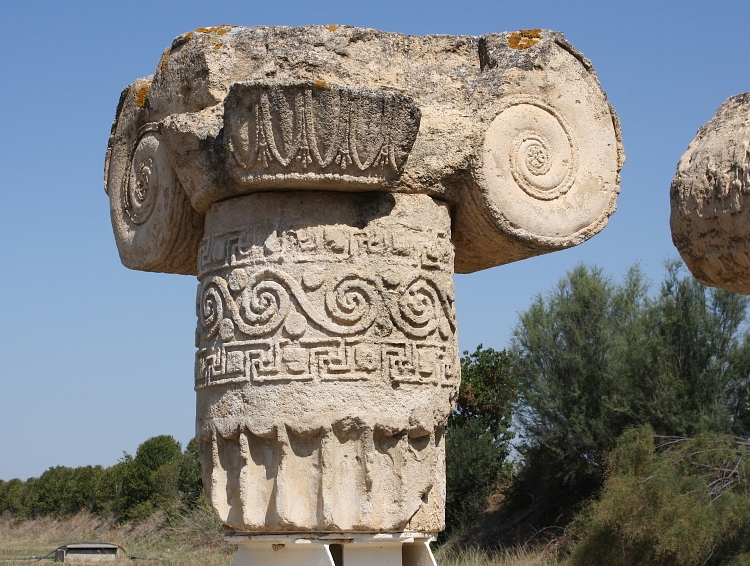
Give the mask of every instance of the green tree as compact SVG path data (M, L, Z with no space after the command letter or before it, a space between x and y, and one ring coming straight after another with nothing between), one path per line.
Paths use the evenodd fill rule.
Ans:
M17 478L0 483L0 516L7 513L18 518L25 518L29 516L30 512L26 506L24 500L25 482Z
M70 468L63 466L51 467L42 474L32 486L27 486L27 490L33 491L33 503L30 509L31 516L51 516L60 517L69 516L82 511L92 512L97 510L101 505L101 494L99 487L104 471L101 466L89 466L74 468Z
M188 443L180 462L180 467L178 481L178 490L182 502L190 507L196 506L203 493L203 488L201 470L201 464L199 446L197 441L194 437Z
M463 427L475 421L496 440L510 440L513 435L509 432L512 418L512 408L517 396L517 387L509 372L510 359L506 351L496 351L491 348L484 349L481 343L473 353L465 351L461 360L461 383L453 414L450 419L450 428Z
M151 514L156 507L164 507L178 497L177 487L179 480L180 459L182 458L181 444L168 434L149 438L139 446L134 457L126 453L121 462L121 486L120 508L125 519L141 519Z
M450 536L469 526L487 506L487 499L505 468L512 435L510 428L512 407L516 397L516 389L509 373L509 358L505 351L498 352L490 348L484 349L480 345L474 353L465 352L461 360L462 380L453 415L449 419L446 436L446 536Z
M519 403L516 415L522 438L519 448L524 460L516 493L531 493L539 507L546 509L546 522L564 522L576 510L576 505L599 490L604 479L604 464L618 437L627 427L651 424L660 435L690 435L707 430L740 432L745 429L748 374L750 370L749 340L743 329L748 301L745 297L701 286L690 275L683 276L679 263L668 263L666 276L656 296L649 295L649 287L637 266L629 270L620 284L603 275L601 270L580 265L566 275L550 293L538 297L521 317L513 338L513 371L519 381Z
M24 482L19 479L0 481L0 515L7 513L19 519L43 516L65 517L82 511L117 516L124 520L145 518L158 508L173 514L180 513L185 507L192 508L200 504L203 492L198 444L192 439L183 453L179 442L170 436L158 436L147 440L139 446L134 457L126 453L116 465L106 468L99 466L86 466L74 468L59 466L50 468L38 478L30 478Z
M749 298L728 291L704 287L689 275L681 277L681 263L673 262L667 264L667 273L659 293L648 311L649 324L655 335L648 347L648 371L639 372L635 389L642 394L636 409L640 409L658 434L690 436L705 431L749 433L746 405L748 376L750 372L750 342L745 326Z

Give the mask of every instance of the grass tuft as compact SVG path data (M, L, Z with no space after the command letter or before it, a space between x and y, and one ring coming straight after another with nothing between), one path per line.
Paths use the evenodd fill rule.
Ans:
M520 547L490 551L472 547L460 549L446 545L436 552L436 560L439 566L559 566L563 563L553 551L532 549L527 549Z

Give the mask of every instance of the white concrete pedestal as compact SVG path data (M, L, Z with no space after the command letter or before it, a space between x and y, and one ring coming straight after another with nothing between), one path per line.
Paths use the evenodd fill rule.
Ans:
M429 546L434 537L432 534L406 532L400 533L357 534L292 534L276 535L234 534L225 536L226 541L239 547L233 566L437 566Z

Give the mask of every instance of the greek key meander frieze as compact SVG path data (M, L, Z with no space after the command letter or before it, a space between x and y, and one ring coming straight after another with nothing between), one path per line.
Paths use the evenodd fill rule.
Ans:
M420 112L410 97L387 91L307 83L292 85L273 85L237 83L231 86L226 102L225 123L227 146L240 170L239 176L245 180L275 172L312 173L371 177L373 182L381 182L387 178L399 176L419 129Z
M457 377L455 337L456 324L452 293L450 279L421 269L404 272L398 281L377 275L362 275L340 268L330 273L315 271L315 278L305 274L299 277L277 267L266 265L261 268L239 267L232 269L226 277L212 275L204 278L199 289L196 379L196 388L231 381L327 380L383 380L391 382L454 385Z
M450 387L456 385L455 350L444 343L436 342L416 343L408 340L396 341L380 340L363 344L360 340L344 339L316 340L293 342L282 338L256 341L236 341L222 344L218 347L203 349L198 352L198 389L213 384L251 381L256 383L289 380L307 381L312 380L331 381L378 380L395 383L435 384Z
M361 230L347 226L308 227L295 230L276 231L259 224L205 237L199 253L199 272L203 275L211 271L232 266L274 263L341 262L362 256L388 254L394 260L416 268L450 270L453 251L449 235L443 232L427 228L420 232L412 230L385 230L369 228Z

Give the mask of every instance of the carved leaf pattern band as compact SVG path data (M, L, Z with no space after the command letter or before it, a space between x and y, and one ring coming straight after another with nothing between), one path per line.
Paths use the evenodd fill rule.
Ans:
M286 169L306 170L311 165L322 170L329 168L344 174L348 167L357 173L379 168L383 173L372 172L376 176L386 173L400 174L419 127L420 112L409 97L390 92L338 86L322 87L310 84L272 86L249 83L234 84L227 99L226 125L228 149L242 169L268 169L274 161Z

